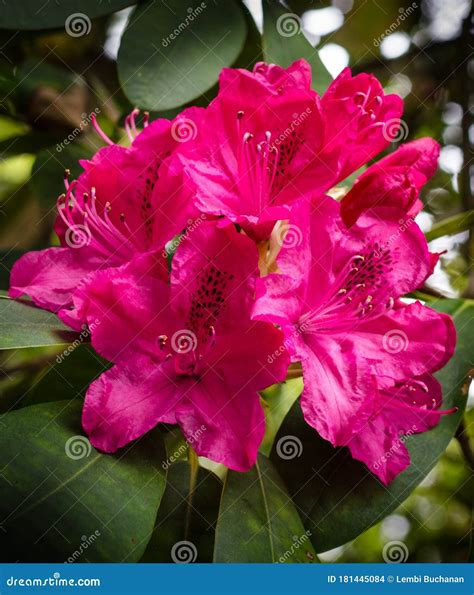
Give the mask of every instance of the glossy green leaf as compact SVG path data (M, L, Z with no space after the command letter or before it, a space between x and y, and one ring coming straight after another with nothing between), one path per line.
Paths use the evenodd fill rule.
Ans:
M332 81L331 76L322 62L317 51L310 43L302 32L300 17L287 9L282 5L272 0L263 0L264 19L263 38L263 52L265 61L278 64L283 67L287 67L293 62L302 58L306 59L312 67L313 89L322 95Z
M61 0L61 2L38 2L34 0L4 0L0 5L0 28L24 30L35 30L62 27L66 27L66 21L69 17L70 30L77 36L86 35L91 26L90 19L105 15L122 9L135 3L135 0L109 0L105 2L99 2L95 0Z
M215 528L219 507L222 485L216 476L208 471L200 468L191 502L189 498L190 474L190 465L186 462L178 462L168 468L167 484L151 540L141 561L146 562L175 562L183 557L189 561L202 562L212 562Z
M99 356L90 345L83 342L89 340L88 336L84 333L82 340L81 335L70 344L45 366L33 383L31 387L21 400L21 405L26 406L38 403L83 398L90 384L112 365Z
M245 43L247 30L244 14L236 0L216 0L206 3L196 0L184 3L180 0L147 1L135 9L123 36L118 59L119 76L126 94L132 103L140 107L152 110L165 110L186 104L203 94L216 83L221 69L232 64L239 55Z
M0 539L4 556L11 560L105 562L136 561L142 556L151 534L161 498L165 488L166 475L161 463L166 453L158 431L152 432L113 455L100 453L91 447L81 428L81 403L73 400L26 407L3 416L0 443L0 467L2 471L2 497L0 501L2 528Z
M307 532L302 523L296 508L288 496L287 491L273 465L266 457L260 455L257 462L248 473L229 471L225 481L216 531L214 561L227 563L272 562L299 563L317 561L316 556Z
M10 349L51 345L66 345L70 343L77 337L77 333L73 332L60 321L55 314L35 307L30 301L9 299L4 292L0 292L0 349Z
M313 532L312 541L318 552L325 551L346 543L388 515L402 503L435 465L453 437L462 415L466 402L468 373L472 366L472 346L474 342L474 302L458 300L440 300L429 305L453 315L458 333L458 341L456 353L444 369L436 375L443 385L444 408L459 407L457 413L443 416L438 426L426 433L407 437L406 444L411 454L411 465L386 488L362 464L352 459L347 448L335 449L318 435L304 420L298 402L294 405L279 432L277 442L287 437L296 437L300 443L299 456L295 458L281 458L275 447L271 457L296 504L303 512L306 527Z

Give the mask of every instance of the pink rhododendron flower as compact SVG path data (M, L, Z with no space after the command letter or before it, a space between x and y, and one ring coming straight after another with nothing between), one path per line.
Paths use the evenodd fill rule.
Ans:
M285 70L273 65L257 64L252 73L239 69L224 69L221 74L219 94L203 115L201 141L176 153L196 194L196 202L201 211L215 215L221 215L242 226L246 233L258 241L268 238L276 220L288 218L292 204L303 196L322 194L389 145L397 130L403 105L401 98L395 95L385 96L379 82L372 76L362 74L352 78L348 68L331 84L321 101L311 87L310 66L302 59Z
M161 167L178 143L173 132L181 121L156 120L138 133L135 123L135 112L125 121L132 142L130 147L118 146L108 139L109 145L100 149L91 160L81 162L85 171L77 180L70 183L66 178L66 193L58 199L58 216L54 227L62 246L25 254L14 266L11 275L10 295L15 298L27 293L38 306L55 312L71 305L71 292L86 275L99 269L118 266L127 262L136 255L157 247L161 248L185 227L188 219L198 212L184 191L174 193L160 179ZM199 118L199 109L187 111L186 118ZM102 136L107 138L96 124ZM167 270L163 261L163 272Z
M239 69L224 69L221 74L219 94L207 109L202 122L200 141L182 148L178 155L196 195L196 202L201 211L215 215L223 215L229 220L240 224L248 235L257 240L267 239L275 222L288 217L291 204L303 194L331 187L337 176L333 162L322 160L319 155L323 148L324 128L319 97L310 88L310 68L302 59L285 70L279 67L257 64L253 73Z
M398 298L420 286L430 272L431 261L424 236L414 222L401 232L397 218L384 220L364 213L348 231L340 218L340 205L328 197L310 205L304 203L295 208L290 224L301 229L301 243L287 247L284 241L277 262L281 274L272 274L259 281L259 294L254 313L255 318L281 325L294 360L302 363L304 383L301 405L307 422L334 445L344 445L363 427L373 410L375 399L374 376L386 376L396 383L436 370L443 366L452 354L455 341L455 332L451 318L418 304L404 305ZM402 346L392 347L394 339L402 342Z
M121 267L102 271L85 280L73 295L75 305L89 323L100 319L92 334L92 344L99 353L117 364L91 385L87 393L83 413L83 424L93 446L110 453L144 434L159 422L178 423L197 453L240 471L248 470L255 462L258 447L264 435L265 423L258 391L284 379L289 359L282 347L283 334L271 324L251 321L250 314L258 271L258 255L254 243L231 227L220 229L214 222L205 222L186 237L178 248L172 264L171 286L163 281L151 254L147 254ZM278 351L281 355L268 364L268 354Z
M62 321L77 330L88 324L94 349L115 365L89 386L83 410L83 426L95 448L111 453L162 423L178 424L197 453L242 472L254 465L266 422L257 392L285 379L290 360L301 363L304 383L301 405L306 421L335 446L344 445L386 484L410 464L403 436L425 431L437 424L442 414L440 385L431 375L448 361L454 350L455 332L451 318L417 302L408 305L399 298L421 286L431 273L439 255L429 253L426 240L413 219L421 208L420 190L434 173L440 148L433 139L423 138L406 144L366 169L339 203L326 194L342 193L336 185L387 147L400 127L402 99L385 93L374 76L343 70L321 98L312 90L310 66L302 59L286 68L259 62L252 71L225 68L220 75L218 96L206 109L190 108L171 121L157 120L137 133L134 110L125 123L131 146L116 146L93 121L106 145L89 161L82 162L84 172L76 181L66 181L66 193L59 200L55 227L61 246L25 255L16 263L11 276L10 296L29 295L38 306L57 312ZM169 267L165 245L174 238L176 250Z
M435 174L439 153L439 144L431 138L422 138L402 145L395 151L369 167L355 182L353 187L344 197L341 202L341 215L346 225L351 226L364 211L381 207L391 207L403 211L409 216L416 216L423 206L419 198L420 191L424 184Z

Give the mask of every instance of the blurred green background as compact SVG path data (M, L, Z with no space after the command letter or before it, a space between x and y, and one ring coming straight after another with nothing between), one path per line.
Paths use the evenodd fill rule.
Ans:
M10 265L26 250L42 248L54 241L51 232L56 198L62 192L62 176L65 166L78 173L77 159L91 155L101 144L85 116L97 108L102 127L115 141L124 137L123 118L133 107L120 86L116 64L118 48L131 8L114 14L96 19L89 33L75 38L62 29L35 31L0 30L0 284L6 290ZM426 233L438 222L474 208L472 85L473 77L471 3L466 0L425 0L401 2L393 0L335 0L325 2L293 0L290 8L301 16L301 27L311 43L319 48L322 61L333 76L348 64L355 72L372 71L389 91L404 97L408 140L426 135L436 138L442 145L439 171L422 193L426 208L417 220ZM436 467L399 509L353 542L322 555L324 561L381 562L384 543L401 539L409 548L409 562L461 562L469 559L471 544L473 484L474 400L471 395L463 426ZM474 297L474 274L472 268L474 235L462 217L454 220L454 232L432 241L432 250L445 251L429 285L432 295ZM55 359L55 351L25 350L0 356L0 388L3 411L20 395L31 380ZM260 47L249 37L237 64L250 67L260 58ZM257 28L263 27L260 1L246 1ZM213 98L214 88L193 103L205 104ZM160 115L171 115L178 110L172 110Z

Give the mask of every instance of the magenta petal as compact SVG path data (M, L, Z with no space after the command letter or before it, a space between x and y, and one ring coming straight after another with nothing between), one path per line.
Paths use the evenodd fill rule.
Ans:
M27 294L37 306L55 312L72 304L72 293L80 281L91 272L101 268L105 264L104 260L93 255L87 247L74 249L70 248L52 248L23 255L14 265L11 273L9 294L13 299Z
M176 407L176 417L186 437L198 455L207 457L232 469L244 472L249 470L255 463L259 446L263 438L265 430L265 420L258 393L243 380L241 387L237 390L227 382L227 378L219 376L211 370L200 381L193 384Z
M398 381L437 370L444 366L453 354L456 341L456 331L451 317L415 302L415 303L397 308L380 317L363 323L354 331L360 355L376 362L375 367L378 374L388 376Z
M404 443L404 439L393 433L387 431L387 426L384 419L380 416L376 416L367 421L364 429L351 439L348 445L351 453L354 458L366 464L369 469L386 485L387 485L400 473L410 465L410 458L409 453Z
M372 472L379 477L386 486L388 484L411 463L408 451L405 445L406 437L427 431L438 424L443 413L451 413L438 410L442 401L440 384L435 378L429 375L423 375L398 385L380 389L374 410L369 419L350 441L348 445L353 457L365 463Z
M172 321L169 316L169 286L163 281L163 267L161 253L150 253L137 257L129 263L120 267L103 270L89 276L80 284L73 295L74 305L80 319L85 320L92 332L92 345L104 357L115 362L126 361L137 352L161 359L157 341L159 336L168 332ZM60 318L66 323L70 322L71 314L67 311L60 311Z
M342 344L330 337L313 338L305 352L300 354L303 370L304 388L301 400L301 405L306 422L316 429L320 435L334 445L345 445L352 435L368 417L375 392L375 388L368 363L357 355L357 345L348 341Z
M218 222L201 222L192 232L185 235L173 258L171 278L171 296L173 308L185 320L191 308L195 310L201 309L204 318L200 319L204 322L206 317L212 317L214 310L221 310L220 304L225 304L218 324L226 329L238 326L248 320L258 272L258 253L255 244L246 236L237 232L234 226L219 227Z
M132 362L127 366L116 366L106 372L90 385L86 395L82 417L83 427L94 447L105 452L114 452L119 448L140 437L153 428L158 422L175 423L174 409L179 398L179 394L174 384L160 367L153 365L147 358Z
M423 205L419 199L420 190L436 170L439 153L439 145L433 139L423 138L403 145L391 154L372 165L356 180L352 189L344 197L341 203L341 217L350 228L364 211L388 207L397 209L402 213L414 216L420 211Z

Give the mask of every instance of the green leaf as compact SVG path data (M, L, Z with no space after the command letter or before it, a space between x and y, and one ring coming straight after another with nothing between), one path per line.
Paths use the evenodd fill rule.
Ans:
M263 32L263 52L265 61L278 64L283 67L287 67L293 62L302 58L306 59L311 66L313 78L313 89L322 95L332 81L331 76L320 59L318 51L312 46L303 33L301 29L300 17L287 9L282 5L272 0L263 0L264 21Z
M281 425L292 406L301 393L303 388L303 382L301 378L296 378L273 386L265 390L262 394L262 404L265 415L265 435L259 449L265 456L269 456L276 436Z
M89 385L112 365L99 356L90 345L83 343L89 340L85 332L57 355L41 372L22 400L21 405L26 406L44 402L50 402L71 399L82 399L85 395Z
M136 3L134 0L109 0L105 2L97 2L97 0L61 0L61 2L46 2L40 3L35 0L23 0L19 2L15 0L4 0L0 5L0 28L20 30L37 30L50 28L65 27L66 20L72 15L70 27L74 33L86 32L90 26L90 19L105 15L122 9Z
M279 476L272 464L266 457L260 455L254 467L247 474L229 471L224 486L216 532L214 561L223 563L306 562L316 561L316 555L309 539L310 535L304 528L295 506L291 501Z
M176 557L189 555L195 562L212 562L215 528L219 507L222 485L215 475L200 467L191 504L189 500L190 466L187 462L179 462L168 468L167 485L160 508L152 536L141 562L174 562ZM186 518L190 524L186 532ZM179 544L184 541L191 542L189 544Z
M183 105L200 96L214 85L222 68L231 65L239 55L245 43L247 29L244 14L236 0L214 0L206 4L200 0L194 0L184 3L180 0L162 0L143 3L135 9L123 36L118 58L119 77L125 92L132 103L140 107L152 110L166 110Z
M0 350L51 345L65 345L70 343L77 337L77 333L73 332L60 321L55 314L35 307L30 301L9 299L4 292L0 292Z
M286 460L279 457L275 448L271 457L294 499L296 506L302 510L306 527L314 533L312 540L318 552L326 551L350 541L389 514L403 502L434 466L447 447L454 434L462 416L466 401L468 373L473 364L472 357L472 345L474 341L474 302L458 300L440 300L429 305L435 309L450 313L454 318L458 334L458 341L456 353L444 369L436 374L443 387L443 408L459 407L457 413L443 416L438 426L426 433L407 437L406 444L411 454L411 465L386 488L360 463L352 459L347 448L335 449L318 435L304 420L299 403L295 404L280 430L278 440L286 436L297 437L301 444L300 457Z
M474 211L466 211L445 219L437 223L425 234L427 241L431 241L440 237L447 235L456 234L469 229L474 225Z
M3 520L0 541L4 554L9 560L63 562L72 557L73 561L108 562L137 561L142 555L149 540L166 482L166 474L161 465L165 454L159 431L152 432L113 455L98 453L83 435L80 420L82 404L74 400L26 407L2 416L2 429L0 441L0 461L2 489L0 512ZM91 536L95 536L92 544L83 546L91 541Z

